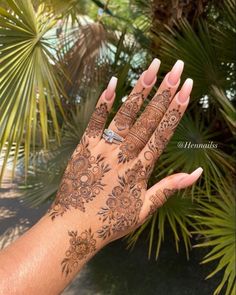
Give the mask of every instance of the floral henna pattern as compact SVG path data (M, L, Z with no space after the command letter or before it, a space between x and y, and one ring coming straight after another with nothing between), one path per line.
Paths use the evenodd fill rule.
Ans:
M78 267L79 261L85 259L92 253L97 250L96 249L96 239L95 241L94 236L91 232L91 229L83 231L78 237L78 232L76 231L69 231L68 233L70 237L70 246L68 250L66 251L65 255L66 257L62 260L61 264L62 268L62 273L66 276Z
M141 92L134 93L129 95L129 96L117 114L114 119L115 123L115 125L119 131L125 130L125 129L129 128L135 119L140 107L140 106L144 100L144 94L143 96L144 87Z
M58 190L55 202L53 204L51 209L49 209L49 213L52 219L60 215L62 216L66 211L72 207L81 211L85 212L85 204L92 200L98 195L105 185L102 181L102 179L107 172L110 171L109 165L104 163L104 158L100 154L97 156L92 156L88 148L88 144L83 138L81 142L76 149L70 161L64 174L63 180Z
M85 133L89 138L93 137L94 138L100 135L100 134L103 129L104 124L108 115L108 107L106 103L101 103L95 110L90 120L87 128L86 129Z
M157 208L161 207L168 199L170 196L174 194L176 190L174 189L165 189L162 191L160 190L155 193L155 194L150 197L150 200L152 203L150 207L150 210L148 214L150 216L156 212Z
M119 185L114 187L106 202L106 206L102 207L98 213L102 222L105 223L99 231L98 229L98 237L104 239L108 238L112 233L117 234L126 230L130 227L138 222L140 211L143 204L142 197L142 190L146 185L147 174L149 173L149 166L145 170L141 162L142 161L138 161L132 169L128 169L123 176L118 176Z
M161 154L175 130L181 118L180 106L177 106L177 108L174 108L166 113L158 128L154 133L154 135L148 144L148 149L144 154L145 159L149 161L152 161L157 159Z
M120 151L118 154L118 159L119 163L124 163L137 157L139 153L147 143L151 135L157 127L168 107L171 95L170 89L166 89L161 94L157 94L149 103L141 116L136 122L131 129L124 142L120 146Z

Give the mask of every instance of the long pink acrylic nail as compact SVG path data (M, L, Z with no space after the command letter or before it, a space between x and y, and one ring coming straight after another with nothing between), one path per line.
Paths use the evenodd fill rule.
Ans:
M182 73L183 71L184 66L184 62L181 60L177 60L173 67L172 68L168 75L168 82L172 87L176 85L179 81Z
M191 93L193 85L193 80L189 78L187 79L186 79L182 87L181 88L181 89L177 95L177 101L179 104L183 104L183 105L187 103L189 99L189 97Z
M115 94L115 90L117 85L117 78L113 76L110 80L106 90L105 93L105 98L107 101L111 101Z
M181 189L182 187L186 187L192 185L201 175L203 171L202 167L199 167L190 174L186 176L182 179L180 180L178 184L178 188Z
M149 67L143 74L141 80L142 83L145 88L151 87L154 84L156 80L156 75L159 69L161 63L159 59L155 58L152 62Z

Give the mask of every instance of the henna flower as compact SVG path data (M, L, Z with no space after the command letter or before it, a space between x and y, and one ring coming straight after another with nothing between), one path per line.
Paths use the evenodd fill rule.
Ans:
M63 177L63 181L59 189L57 194L56 199L50 210L49 208L49 213L52 219L60 215L62 216L66 211L72 207L81 211L85 213L85 204L94 199L100 192L106 184L102 183L102 179L106 173L110 170L109 164L104 164L104 158L100 154L96 157L92 156L88 148L88 143L82 139L78 149L76 149L76 154L72 156L72 157Z
M78 261L82 260L87 258L87 256L96 250L96 241L93 237L93 234L91 233L91 229L83 231L79 237L77 231L69 231L68 233L71 238L70 239L70 246L68 250L66 252L66 256L61 263L62 267L62 271L66 276L74 270L78 265Z

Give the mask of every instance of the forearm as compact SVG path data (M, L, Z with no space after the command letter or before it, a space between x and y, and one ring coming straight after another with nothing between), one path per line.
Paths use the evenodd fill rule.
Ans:
M46 214L40 221L14 243L0 253L0 275L1 279L0 286L0 294L43 294L48 295L58 294L63 290L79 271L83 266L102 246L101 242L95 240L93 236L93 230L92 225L88 224L88 217L84 223L84 218L76 212L72 210L69 214L67 214L62 218L58 218L52 221L50 217ZM70 239L73 244L76 247L71 247ZM86 240L89 246L86 249ZM80 236L80 243L77 241Z

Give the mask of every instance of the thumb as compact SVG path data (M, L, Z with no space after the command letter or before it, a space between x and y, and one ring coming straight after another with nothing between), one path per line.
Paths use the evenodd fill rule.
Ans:
M179 173L168 176L157 183L149 189L146 193L144 203L140 213L140 221L141 223L156 211L160 207L164 204L171 195L177 190L185 188L191 185L198 180L204 170L200 167L194 171L190 174L186 173Z

